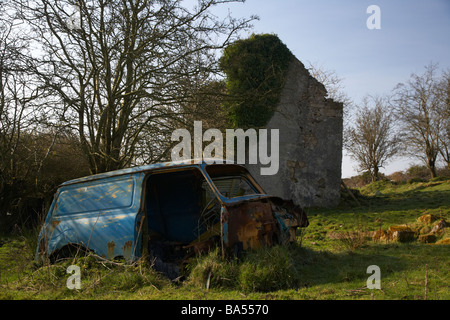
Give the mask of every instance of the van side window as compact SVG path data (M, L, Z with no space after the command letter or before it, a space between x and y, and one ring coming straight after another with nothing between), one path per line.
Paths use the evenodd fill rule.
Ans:
M106 182L100 180L93 184L82 186L78 185L72 189L73 188L67 189L59 194L57 202L56 212L56 216L78 213L107 210L130 207L133 201L134 187L134 183L133 179L127 177L126 179L122 178Z

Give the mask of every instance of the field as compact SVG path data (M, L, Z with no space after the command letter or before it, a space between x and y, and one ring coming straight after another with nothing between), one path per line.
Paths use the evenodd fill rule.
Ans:
M450 181L437 181L427 182L403 183L396 184L388 181L377 182L360 189L356 199L346 195L339 207L331 209L308 209L310 225L298 236L298 243L287 247L277 247L249 253L240 260L222 261L216 251L196 259L190 265L184 281L173 283L155 272L147 263L137 263L131 266L118 262L100 260L94 256L78 256L55 264L37 265L33 260L36 242L36 230L16 232L15 236L6 236L0 239L0 299L59 299L96 299L109 300L113 299L192 300L208 299L233 300L289 300L448 300L450 296L450 197ZM410 230L415 237L405 242L386 237L374 239L373 235L381 230L387 231L392 230ZM80 266L80 289L68 290L67 283L71 275L66 272L69 265ZM369 288L368 278L375 274L367 268L374 265L380 268L380 289ZM448 226L436 232L432 230L444 219Z

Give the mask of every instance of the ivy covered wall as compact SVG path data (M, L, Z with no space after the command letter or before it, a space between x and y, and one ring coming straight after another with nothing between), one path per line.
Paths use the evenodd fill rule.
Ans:
M253 35L247 39L239 40L227 47L220 61L220 67L225 74L229 99L224 105L230 125L235 128L261 128L265 126L272 116L278 104L290 63L294 57L291 52L286 46L276 35L268 34Z

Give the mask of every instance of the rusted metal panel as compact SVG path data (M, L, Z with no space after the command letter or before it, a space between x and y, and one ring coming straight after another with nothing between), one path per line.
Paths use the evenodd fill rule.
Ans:
M298 206L289 200L284 200L276 197L272 197L267 196L248 196L243 199L235 199L225 202L225 206L222 211L222 218L223 232L222 243L225 251L237 253L241 250L257 249L263 246L272 246L276 244L287 244L295 241L297 236L296 229L307 227L309 224L306 213Z
M237 245L242 245L242 250L253 249L258 249L264 246L272 246L279 236L279 231L269 203L255 202L245 202L228 208L227 235L228 243L226 244L230 247L233 247Z

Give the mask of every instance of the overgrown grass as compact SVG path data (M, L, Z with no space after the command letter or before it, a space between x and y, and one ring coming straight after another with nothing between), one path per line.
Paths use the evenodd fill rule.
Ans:
M231 260L223 261L220 253L217 249L204 256L197 257L195 261L190 264L188 268L190 272L188 281L187 282L195 287L208 289L211 288L217 288L221 289L228 288L234 288L238 283L237 279L239 274L239 266L237 260Z
M136 263L132 265L126 265L122 263L103 260L98 257L88 254L84 256L65 259L53 264L39 265L27 256L27 249L24 241L12 240L0 248L1 279L0 286L0 299L117 299L139 298L135 294L145 287L147 292L158 291L160 287L170 284L168 280L157 273L146 263ZM81 289L70 290L66 285L70 275L67 270L70 265L80 266L81 284ZM10 257L17 257L15 261Z
M63 260L55 264L36 265L33 261L35 246L34 233L0 239L0 299L240 299L431 299L450 299L450 254L449 245L427 244L416 241L406 243L379 241L373 241L371 236L375 231L397 225L418 226L418 218L425 214L431 214L450 222L450 181L433 181L429 182L395 184L390 182L379 182L360 189L359 205L350 200L333 209L308 209L310 224L299 240L302 245L280 246L247 253L240 259L222 260L218 250L194 259L189 266L187 279L180 283L172 283L143 262L128 266L118 262L109 262L89 255ZM67 267L74 264L80 266L82 289L69 290L66 285L68 277ZM381 290L368 290L366 283L368 276L367 267L371 265L378 265L381 271ZM439 234L439 238L449 238L449 226ZM421 225L423 232L429 232L433 225Z
M189 279L191 284L208 289L211 288L224 288L239 289L245 292L252 292L256 291L265 292L294 288L297 288L298 278L297 271L295 267L295 263L292 257L292 251L285 247L280 246L276 246L271 248L263 248L259 250L247 252L242 258L229 261L223 261L217 249L205 256L199 258L193 264Z

